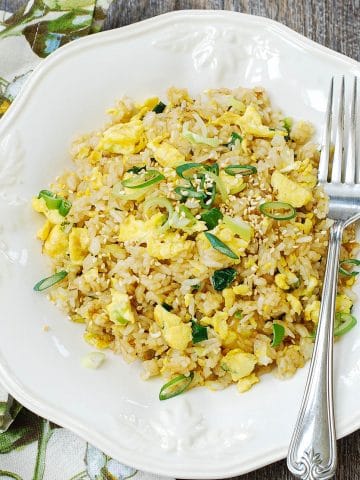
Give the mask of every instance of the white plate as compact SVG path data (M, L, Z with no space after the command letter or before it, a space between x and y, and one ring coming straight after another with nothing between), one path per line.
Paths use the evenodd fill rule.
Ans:
M60 49L41 64L0 124L0 294L1 316L0 352L0 379L9 392L30 409L74 431L107 453L136 468L180 478L214 478L240 475L285 456L304 385L306 368L290 380L281 382L269 374L247 394L239 395L234 387L215 394L202 387L165 402L158 402L161 379L144 383L139 377L139 364L127 365L121 358L108 354L108 361L97 372L81 368L80 359L90 348L82 339L82 327L66 320L45 296L32 291L32 285L50 271L34 234L41 221L29 206L30 199L69 164L68 150L72 137L102 125L105 120L104 110L125 94L139 99L154 94L163 94L170 85L189 87L192 93L216 86L266 86L274 103L290 116L310 120L320 129L324 113L329 79L334 73L360 74L359 63L318 45L268 19L221 11L187 11L163 15L134 25L92 36ZM360 335L357 327L337 344L335 350L335 386L337 430L340 437L360 427ZM50 325L50 332L42 331L45 324Z

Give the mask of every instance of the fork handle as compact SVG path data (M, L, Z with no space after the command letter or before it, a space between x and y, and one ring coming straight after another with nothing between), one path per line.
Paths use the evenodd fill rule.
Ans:
M324 280L318 326L314 349L301 406L292 438L290 444L287 460L288 468L295 476L304 480L330 479L334 476L337 462L335 425L333 403L333 338L335 303L337 289L338 269L341 242L344 226L344 222L336 221L330 229L329 245Z

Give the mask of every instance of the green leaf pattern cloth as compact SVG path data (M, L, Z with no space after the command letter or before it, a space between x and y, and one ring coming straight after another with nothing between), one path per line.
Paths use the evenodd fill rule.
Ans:
M157 476L138 471L109 457L74 434L32 413L23 407L4 390L0 384L0 480L125 480L131 478L135 480L161 480ZM31 0L14 13L0 11L0 117L5 113L29 76L39 62L58 48L75 39L100 30L105 19L107 10L112 0Z

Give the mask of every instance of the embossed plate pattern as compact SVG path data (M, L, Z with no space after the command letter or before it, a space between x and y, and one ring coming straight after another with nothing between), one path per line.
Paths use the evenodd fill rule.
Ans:
M214 478L234 476L257 468L285 456L305 380L305 369L289 380L281 382L269 374L247 394L239 395L233 387L217 394L201 388L165 402L157 401L161 380L140 381L138 364L128 365L120 358L107 353L108 360L99 371L87 371L80 366L80 358L90 349L81 338L82 327L68 322L45 297L32 291L33 284L48 273L47 261L41 255L35 232L41 221L28 205L32 195L45 187L69 162L68 150L71 139L80 133L95 129L104 123L106 108L124 94L138 98L153 94L163 95L169 85L187 86L193 94L205 89L218 86L262 85L268 89L275 105L291 116L310 120L320 129L325 110L329 77L335 73L360 74L358 63L313 43L288 29L267 19L228 12L193 11L172 13L75 42L61 49L41 64L0 124L0 302L1 308L0 363L0 379L6 388L27 407L71 429L111 455L137 468L180 478ZM358 326L336 345L335 357L337 429L340 436L360 427L360 340ZM45 324L51 326L48 332L42 331Z

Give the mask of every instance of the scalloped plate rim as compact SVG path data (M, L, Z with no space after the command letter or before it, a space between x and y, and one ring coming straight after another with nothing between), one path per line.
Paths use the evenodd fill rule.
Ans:
M332 50L294 31L290 28L278 22L264 17L223 10L180 10L167 13L129 25L97 34L71 42L55 52L44 60L37 66L22 90L0 122L0 135L5 134L8 129L12 127L36 84L37 80L47 73L52 67L63 59L76 53L83 48L90 48L95 44L110 42L115 39L122 40L141 31L146 31L167 24L178 18L183 18L187 16L209 18L218 17L222 19L230 18L234 20L250 21L262 25L268 25L274 30L281 33L294 44L300 44L309 51L320 53L325 56L335 58L357 69L360 69L360 63L338 52ZM205 479L226 478L244 474L286 457L287 445L273 449L266 454L255 455L244 463L233 461L227 468L221 467L221 471L215 471L210 474L201 474L201 466L186 471L182 463L176 464L170 472L168 468L163 469L156 460L142 456L140 460L138 454L123 450L124 455L119 455L119 451L106 436L93 431L82 422L71 416L61 412L52 405L44 403L34 392L23 386L7 365L0 354L0 381L8 391L26 407L38 414L73 431L86 440L102 449L108 454L140 470L144 470L156 474L184 478ZM338 438L349 434L360 427L360 411L356 416L339 426L337 434Z

